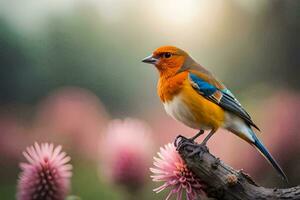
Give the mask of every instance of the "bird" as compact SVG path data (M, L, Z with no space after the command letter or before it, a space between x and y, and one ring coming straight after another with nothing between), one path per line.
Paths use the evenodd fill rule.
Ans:
M166 112L176 120L191 128L199 130L197 134L189 139L194 140L199 136L205 132L203 131L208 129L209 133L202 142L201 145L206 145L207 141L211 138L218 129L222 128L228 130L254 147L262 154L284 180L287 181L287 177L282 169L265 146L257 136L253 129L261 130L258 127L253 121L250 116L230 90L221 82L208 70L198 63L185 51L174 46L163 46L154 50L152 54L141 61L145 63L154 65L159 73L159 79L157 85L157 92Z

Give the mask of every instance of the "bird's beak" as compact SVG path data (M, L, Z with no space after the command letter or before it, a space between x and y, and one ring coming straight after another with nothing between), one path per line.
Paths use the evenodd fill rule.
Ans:
M142 60L142 62L150 64L156 64L158 61L158 59L154 57L151 55L147 57Z

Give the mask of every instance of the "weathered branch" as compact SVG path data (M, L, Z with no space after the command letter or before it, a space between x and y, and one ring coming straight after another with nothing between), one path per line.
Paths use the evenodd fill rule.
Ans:
M223 200L274 200L278 199L291 200L300 200L300 186L285 189L267 188L262 187L256 184L249 175L246 174L242 171L238 171L227 165L211 154L210 155L209 151L202 148L199 152L191 156L191 152L199 150L199 145L198 147L192 142L184 137L179 136L176 140L175 144L181 156L186 162L191 171L192 171L203 181L205 185L204 189L208 196L216 199Z

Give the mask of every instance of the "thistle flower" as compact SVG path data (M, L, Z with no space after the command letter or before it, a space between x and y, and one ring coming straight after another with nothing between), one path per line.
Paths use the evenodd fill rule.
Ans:
M63 200L66 196L68 192L70 183L71 172L72 166L68 162L70 161L70 157L66 155L66 153L61 151L62 147L58 146L54 148L54 144L42 143L40 146L37 142L33 146L29 146L23 154L27 161L27 163L21 163L20 166L22 170L18 182L18 187L17 200Z
M153 190L158 193L168 188L171 190L165 199L168 200L174 195L177 196L177 200L181 200L185 192L187 200L195 200L199 196L205 194L202 190L203 186L201 185L201 181L194 175L192 171L190 171L184 161L180 156L176 150L175 146L170 143L166 145L165 144L164 148L160 147L160 152L158 152L158 158L154 156L154 161L153 163L155 167L149 170L154 174L150 176L154 182L165 182L160 186Z
M143 186L147 182L148 166L150 163L152 147L152 142L149 129L144 123L139 120L133 119L126 119L124 120L114 120L109 123L107 130L101 141L100 148L100 174L104 176L110 182L126 188L130 192L134 192Z

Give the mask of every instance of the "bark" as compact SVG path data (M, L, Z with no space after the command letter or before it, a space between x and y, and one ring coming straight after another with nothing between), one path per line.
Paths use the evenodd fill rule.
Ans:
M284 189L270 188L266 188L258 185L249 175L242 171L238 171L227 165L213 155L209 153L207 147L201 148L199 152L191 156L191 152L199 150L199 145L197 146L191 141L184 137L180 136L175 140L175 145L181 156L185 161L190 170L202 180L205 186L204 190L209 197L221 200L278 200L282 199L287 200L300 200L300 186Z

